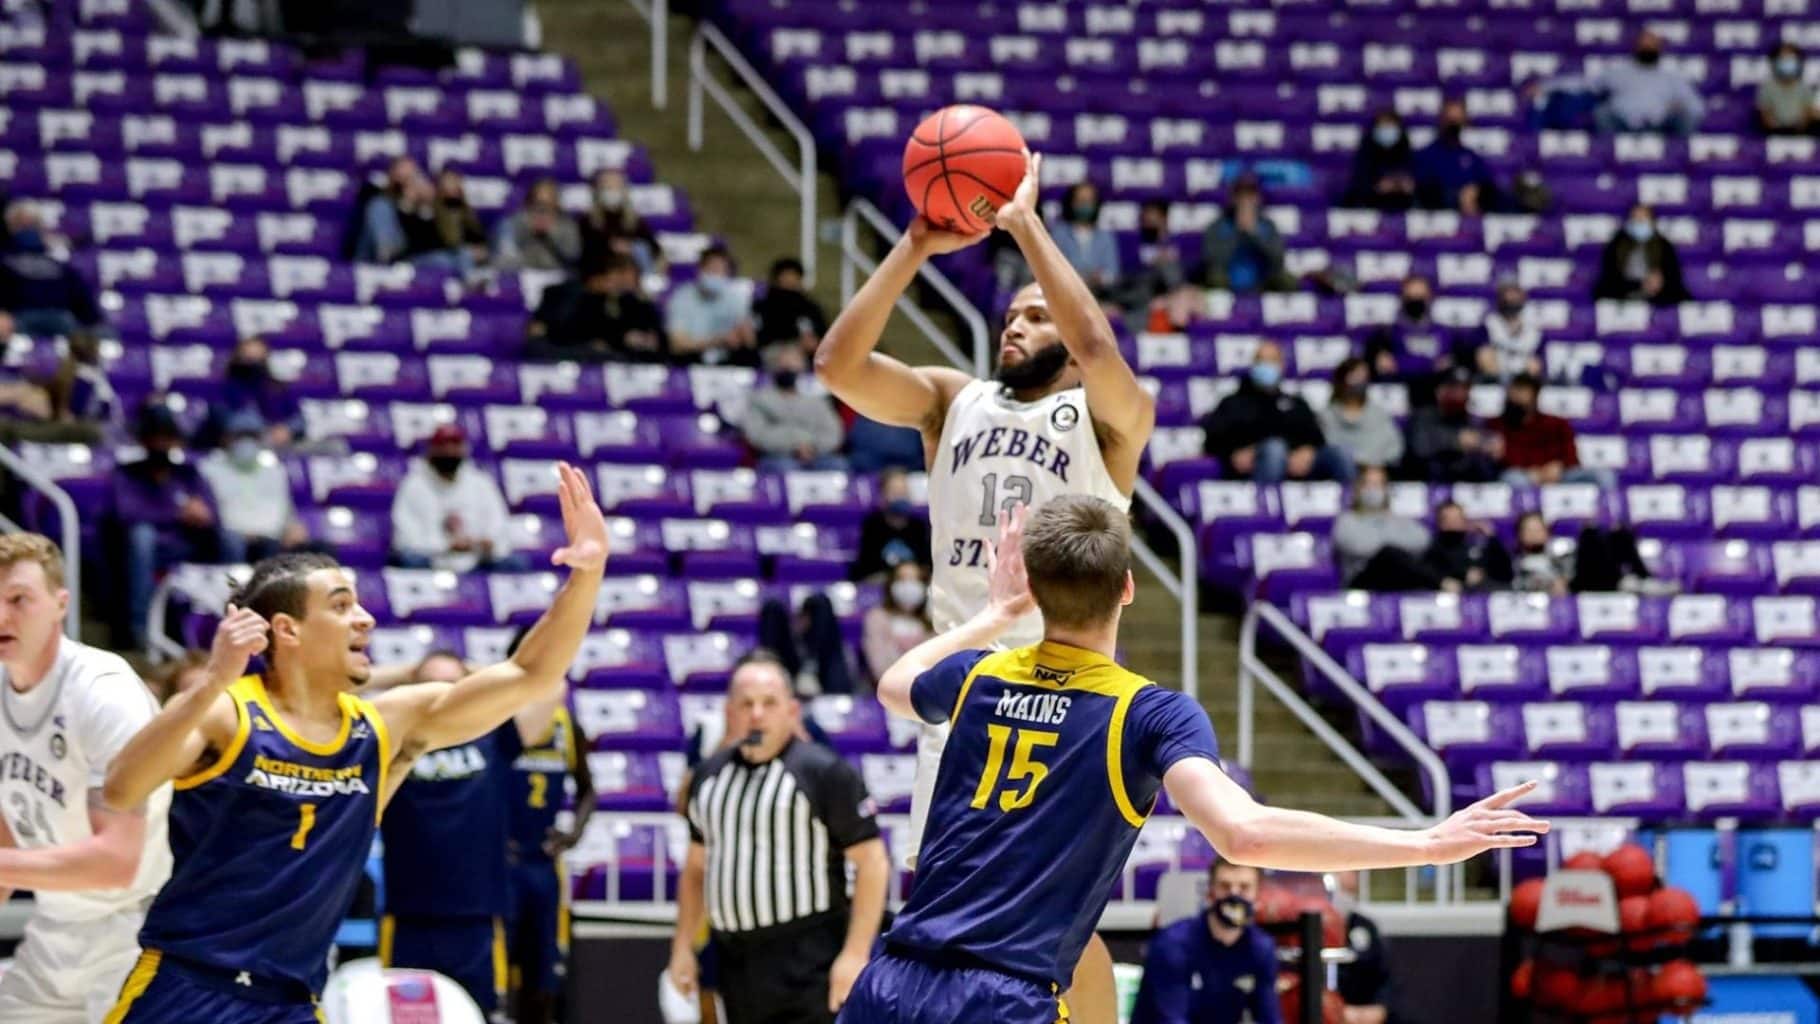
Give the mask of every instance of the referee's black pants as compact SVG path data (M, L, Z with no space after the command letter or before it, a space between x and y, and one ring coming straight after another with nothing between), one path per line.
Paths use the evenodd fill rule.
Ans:
M847 929L846 911L819 915L779 926L745 933L713 933L719 959L718 992L727 1010L728 1024L832 1024L835 1015L828 1010L829 970L844 943Z

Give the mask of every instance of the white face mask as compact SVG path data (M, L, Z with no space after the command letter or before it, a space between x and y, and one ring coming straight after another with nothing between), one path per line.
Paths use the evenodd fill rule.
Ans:
M243 437L233 440L228 447L229 456L234 464L243 468L251 467L256 464L262 451L262 447L259 441L253 438Z
M917 610L925 600L926 586L922 581L914 579L894 580L890 585L890 594L893 601L901 608L908 610Z
M611 209L618 209L624 205L626 198L626 193L623 189L609 188L602 188L596 192L597 199L604 208Z

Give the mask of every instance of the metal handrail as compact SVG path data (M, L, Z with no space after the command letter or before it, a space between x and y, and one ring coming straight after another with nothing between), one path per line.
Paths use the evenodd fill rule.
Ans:
M67 635L78 639L81 634L81 537L76 506L67 491L54 480L30 465L9 446L0 445L0 463L34 489L44 493L56 509L59 521L60 543L66 568L65 583L70 595L66 618Z
M805 283L814 285L817 270L816 225L817 157L813 134L715 26L701 22L690 44L687 137L691 151L700 151L704 144L703 93L713 98L715 102L800 197L799 256L803 264ZM793 168L785 156L720 83L710 76L705 55L710 45L794 139L798 149L797 166Z
M1178 548L1179 578L1142 540L1134 540L1134 552L1181 603L1181 690L1199 701L1198 670L1199 608L1198 541L1190 525L1141 474L1136 480L1133 496L1162 522L1175 538Z
M1438 755L1406 726L1365 686L1357 681L1279 609L1261 600L1252 602L1241 628L1241 658L1249 657L1251 665L1242 665L1240 734L1241 760L1249 756L1251 741L1247 687L1243 678L1246 669L1257 675L1301 719L1305 712L1321 725L1316 734L1337 739L1343 750L1330 740L1327 744L1405 817L1417 821L1424 817L1382 774L1255 656L1256 636L1259 620L1269 625L1305 659L1317 669L1410 756L1429 779L1432 796L1432 816L1438 820L1452 813L1451 775Z
M667 109L668 53L668 0L627 0L630 7L650 24L651 71L652 108L660 110Z

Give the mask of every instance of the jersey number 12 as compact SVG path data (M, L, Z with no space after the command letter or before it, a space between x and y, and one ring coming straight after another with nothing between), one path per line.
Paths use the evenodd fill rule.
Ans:
M994 791L998 791L998 805L1001 811L1010 812L1030 805L1040 784L1049 774L1048 766L1032 757L1036 749L1054 747L1060 735L1052 731L1014 728L990 722L987 727L989 745L985 767L970 807L976 809L987 809ZM1012 748L1011 763L1005 774L1005 784L1001 789L999 781L1008 745Z

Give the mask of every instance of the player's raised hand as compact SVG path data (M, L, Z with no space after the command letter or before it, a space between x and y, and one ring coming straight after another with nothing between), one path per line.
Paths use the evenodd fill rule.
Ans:
M996 213L994 220L996 227L1012 232L1019 227L1041 222L1040 201L1040 176L1042 160L1041 155L1032 153L1026 148L1026 174L1010 201L1002 205Z
M567 544L552 553L551 564L565 566L573 571L597 573L603 571L609 551L608 533L605 519L594 496L586 474L567 462L560 462L557 467L559 478L559 501Z
M250 658L266 649L268 638L268 626L265 620L250 609L229 604L226 615L218 624L212 642L207 668L211 684L225 687L244 675Z
M1458 862L1493 849L1531 846L1551 828L1547 821L1534 818L1509 806L1535 789L1536 782L1531 780L1509 788L1479 801L1455 813L1428 831L1431 862L1438 864Z
M978 243L989 236L990 230L971 235L941 228L919 215L909 224L908 231L909 242L924 256L942 255L960 250Z
M1020 505L1010 513L1000 511L998 541L987 551L988 603L1010 617L1020 617L1036 609L1035 600L1030 591L1022 549L1022 543L1028 512L1028 506Z

